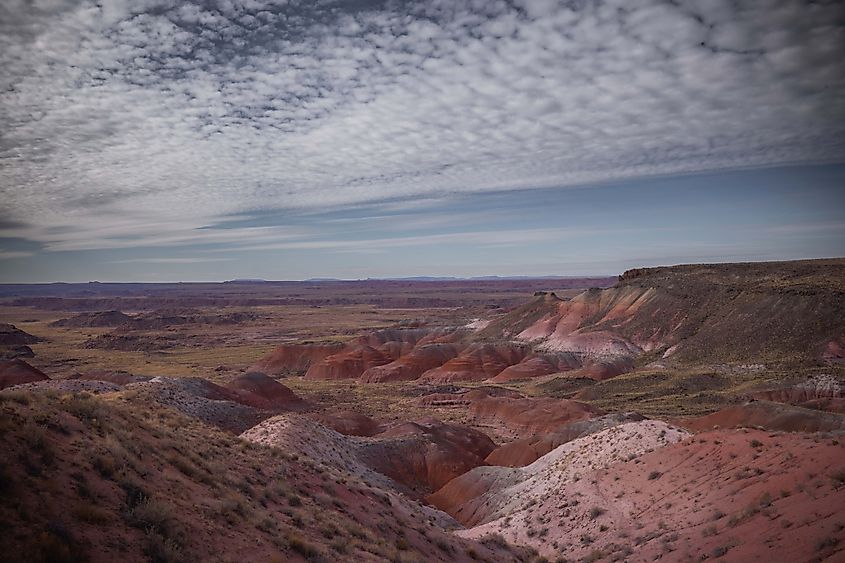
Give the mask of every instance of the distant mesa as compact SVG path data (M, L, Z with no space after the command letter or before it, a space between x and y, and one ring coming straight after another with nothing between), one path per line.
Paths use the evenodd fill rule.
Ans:
M84 312L68 318L58 320L51 323L50 326L71 328L98 327L116 327L131 321L132 317L116 310L108 311Z

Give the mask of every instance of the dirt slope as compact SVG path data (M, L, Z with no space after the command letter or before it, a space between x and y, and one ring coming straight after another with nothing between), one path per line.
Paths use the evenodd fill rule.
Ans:
M41 394L1 393L0 398L0 447L5 454L0 466L0 528L14 533L0 533L0 549L6 562L90 561L95 563L117 561L282 561L294 563L305 561L517 561L516 555L498 543L484 544L455 537L439 526L432 510L425 509L396 494L371 487L353 475L285 451L241 440L155 405L134 405L123 400L71 395L60 397Z

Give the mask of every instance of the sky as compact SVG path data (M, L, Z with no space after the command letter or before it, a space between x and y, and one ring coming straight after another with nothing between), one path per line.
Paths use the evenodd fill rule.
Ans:
M198 281L243 278L283 279L433 276L616 274L631 267L678 263L768 260L845 256L845 8L836 1L722 0L434 0L430 1L322 0L98 0L4 0L0 5L0 282L98 281Z

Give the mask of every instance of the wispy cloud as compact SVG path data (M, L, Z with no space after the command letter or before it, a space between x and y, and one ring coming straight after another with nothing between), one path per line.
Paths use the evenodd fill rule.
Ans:
M127 264L138 263L161 264L191 264L215 262L226 262L232 260L228 258L197 258L185 257L183 258L139 258L120 260L114 260L107 262L111 264Z
M14 0L0 4L0 194L10 220L7 234L42 243L47 251L233 243L265 248L348 248L352 241L319 241L313 232L232 228L220 233L200 228L224 217L263 209L322 210L389 200L397 207L422 206L457 193L571 185L648 175L773 164L845 160L845 37L840 4L763 1L753 3L628 1L396 2L233 0L192 3L173 0L29 2ZM413 239L385 239L380 245L411 245Z

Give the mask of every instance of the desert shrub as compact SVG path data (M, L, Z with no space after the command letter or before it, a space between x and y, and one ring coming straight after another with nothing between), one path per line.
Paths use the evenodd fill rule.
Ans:
M303 538L297 534L292 533L287 536L289 547L307 559L311 559L316 557L320 554L317 549Z
M830 477L833 482L833 487L838 488L845 485L845 468L844 468L837 471L830 475Z
M606 511L605 509L597 506L591 508L589 512L589 516L591 520L594 520L605 513Z
M294 494L290 494L288 497L288 502L290 506L297 507L301 506L302 504L301 498L298 495Z
M724 556L730 550L731 546L725 545L726 546L721 546L714 548L711 552L711 556L714 558L720 558Z
M117 471L117 465L113 457L102 454L96 454L92 460L92 466L103 478L110 479L114 476Z
M0 403L8 401L14 402L27 407L31 402L31 395L25 391L19 390L7 390L0 394Z
M78 520L97 525L102 525L108 522L110 514L108 511L90 502L82 502L73 507L73 514Z
M124 501L129 510L133 509L150 496L149 492L139 483L135 480L130 478L125 478L120 480L118 484L124 492L126 496Z
M839 544L839 539L832 536L820 539L816 544L816 551L822 551L828 548L834 547Z
M648 476L648 480L655 480L659 478L663 474L659 471L655 470L650 472Z
M101 420L105 418L106 412L99 400L86 393L75 393L61 402L61 408L82 422L94 425L98 425Z
M177 563L183 561L183 556L181 547L177 541L170 537L166 537L157 531L151 529L146 532L146 541L145 552L153 563Z
M176 535L175 520L172 507L164 501L151 497L147 497L140 502L128 512L128 520L131 525L146 530L152 530L161 534L166 538L170 538Z
M754 439L750 441L750 446L753 448L757 449L762 447L763 443L756 439Z
M511 548L502 535L498 534L490 534L485 536L480 540L483 545L488 546L494 546L500 548L507 549Z

